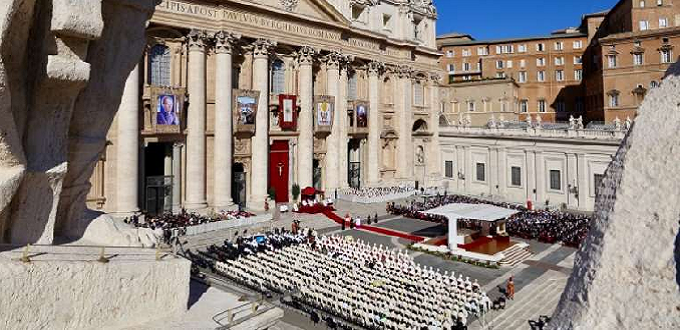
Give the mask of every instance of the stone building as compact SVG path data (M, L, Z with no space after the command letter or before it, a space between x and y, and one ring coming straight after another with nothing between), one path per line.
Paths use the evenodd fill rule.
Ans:
M634 118L641 103L649 89L657 87L671 63L677 62L677 49L680 45L680 3L676 0L621 0L604 17L584 55L584 93L586 101L587 119L610 122L616 119Z
M439 66L448 72L448 82L453 98L445 100L448 108L454 107L453 103L463 103L465 111L482 113L484 97L468 98L459 90L468 86L473 82L480 95L484 95L499 107L505 102L509 112L518 112L522 120L526 114L540 114L544 121L566 120L570 114L583 112L583 103L579 93L582 76L582 56L587 44L587 34L578 29L565 29L543 37L490 40L474 40L470 35L450 34L438 37L438 45L443 55ZM503 81L511 78L518 86L517 99L500 100L494 92L499 80Z
M478 81L477 88L485 90L478 93L494 95L495 79L511 78L519 85L517 109L521 121L529 114L534 117L539 114L544 121L566 121L570 115L583 117L586 121L604 121L610 123L618 118L622 121L629 117L634 119L638 107L648 90L658 85L664 73L677 58L673 50L680 45L680 10L676 0L620 0L610 11L583 15L579 28L570 28L554 32L550 36L496 40L476 40L470 35L459 33L444 34L437 38L438 47L444 55L440 62L440 67L449 73L449 92L444 92L450 99L444 99L445 112L455 112L452 108L457 102L482 103L482 99L461 100L457 95L465 90L469 84L460 82ZM479 111L480 106L472 104L466 108Z
M277 202L289 202L293 184L333 192L336 188L381 185L405 181L433 182L441 177L438 140L439 83L438 54L435 42L436 10L429 0L364 1L360 0L268 0L183 1L164 0L158 6L147 28L148 42L146 53L128 79L118 115L108 134L109 144L93 175L89 203L94 207L108 212L126 214L140 209L155 213L186 207L190 210L219 210L233 207L233 202L252 209L262 209L268 193L273 190Z
M535 123L526 128L508 127L481 128L458 126L440 127L441 158L443 162L444 174L443 185L449 192L480 196L525 204L528 200L538 207L551 206L565 206L571 210L593 211L596 192L607 168L624 137L627 124L620 123L612 130L595 130L583 129L576 126L560 128L544 128Z

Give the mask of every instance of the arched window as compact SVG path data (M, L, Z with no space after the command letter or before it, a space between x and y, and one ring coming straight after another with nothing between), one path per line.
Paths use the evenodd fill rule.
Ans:
M390 78L386 77L384 80L382 94L384 103L387 104L393 104L393 94L394 94L393 90L393 86Z
M351 100L356 100L357 98L357 75L355 72L351 73L350 73L348 81L348 99Z
M150 85L163 86L171 86L171 56L169 47L159 44L152 47L149 53L148 59L149 61L149 74L148 81Z
M271 75L270 80L271 78L271 94L281 94L285 92L285 73L286 71L284 62L280 60L275 60L272 64Z

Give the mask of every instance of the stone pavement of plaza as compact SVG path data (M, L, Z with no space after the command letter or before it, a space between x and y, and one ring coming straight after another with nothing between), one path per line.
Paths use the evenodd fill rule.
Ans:
M510 275L514 277L516 292L514 301L508 301L504 310L490 312L483 320L473 320L469 326L469 330L486 329L530 329L529 320L538 320L541 315L551 315L556 306L573 266L575 249L557 245L551 245L534 241L514 240L529 243L533 256L514 267L502 267L498 269L489 269L446 260L424 253L407 250L408 240L359 230L340 230L340 226L321 214L315 215L306 215L287 213L282 215L276 220L248 229L249 234L275 227L290 229L294 217L300 219L303 227L311 227L324 235L335 234L348 236L368 242L408 251L419 264L468 276L472 279L477 279L492 300L500 296L497 286L504 287ZM336 213L343 217L347 213L364 218L377 213L380 220L377 226L418 235L428 236L435 235L443 230L441 226L429 222L392 216L385 212L385 203L367 205L339 201ZM324 329L323 325L314 325L305 317L293 310L284 308L283 319L270 328L280 330L313 329ZM234 230L224 230L193 236L186 238L185 248L196 249L212 244L221 244L225 239L234 237ZM213 300L235 300L235 296L231 296L216 289L210 287L190 309L189 314L195 309L211 305ZM206 326L211 322L216 325L208 316ZM219 308L213 308L209 311L217 313ZM243 228L239 228L239 234L243 233ZM211 313L205 312L205 316Z

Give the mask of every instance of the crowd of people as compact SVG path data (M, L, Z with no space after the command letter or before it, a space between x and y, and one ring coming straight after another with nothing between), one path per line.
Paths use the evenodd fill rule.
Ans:
M399 185L401 186L381 187L373 187L351 188L347 188L338 190L338 193L341 194L354 196L360 198L370 198L387 196L404 193L415 192L416 190L415 186L411 185Z
M263 236L252 236L233 243L227 242L221 247L211 246L207 251L190 254L191 259L236 282L258 291L291 294L296 307L305 306L322 312L344 321L370 329L465 329L469 318L480 316L490 310L492 302L481 290L478 283L462 276L417 265L406 252L368 244L358 240L350 240L343 236L317 236L313 230L301 229L297 234L282 231Z
M574 214L557 211L524 211L511 216L506 223L506 230L510 235L528 239L536 239L540 241L553 244L559 242L567 246L578 247L587 235L590 228L591 218L581 214Z
M534 239L548 243L559 243L577 248L586 236L590 228L591 217L581 214L576 214L553 210L530 210L519 204L489 201L473 197L457 195L451 195L444 193L419 201L414 200L406 204L388 203L386 208L388 213L401 216L444 224L449 221L443 216L427 214L421 212L452 203L481 204L488 204L519 211L514 215L508 217L506 224L506 230L509 235L529 239ZM481 225L475 219L467 219L458 221L459 228L479 229Z
M187 227L195 226L214 222L247 218L255 215L252 213L241 211L222 211L214 216L205 216L194 213L189 213L182 209L179 213L175 214L171 213L166 213L155 216L145 215L142 221L139 215L135 214L125 219L124 221L136 227L147 228L154 230L162 230L164 241L169 242L172 237L184 235Z

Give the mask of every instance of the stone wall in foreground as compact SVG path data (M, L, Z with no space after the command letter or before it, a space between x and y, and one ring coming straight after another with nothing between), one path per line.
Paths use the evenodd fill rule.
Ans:
M125 80L133 68L140 60L146 42L145 29L147 21L153 12L157 0L53 0L47 1L25 0L4 0L0 6L0 242L17 244L34 243L53 244L55 236L79 236L71 229L86 227L79 223L93 220L84 218L85 199L90 188L89 179L106 143L106 135L119 105Z
M165 255L161 261L156 261L155 251L147 249L106 249L106 256L116 255L107 263L98 263L99 248L47 247L34 247L32 254L47 253L32 258L31 264L16 260L22 256L22 250L0 252L0 329L98 329L130 326L181 314L186 311L189 294L190 261Z
M676 63L669 70L660 87L650 90L639 110L639 114L606 173L602 188L596 200L596 215L589 235L576 256L574 268L549 328L562 330L581 329L680 329L680 179L680 67L680 63Z

